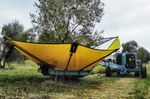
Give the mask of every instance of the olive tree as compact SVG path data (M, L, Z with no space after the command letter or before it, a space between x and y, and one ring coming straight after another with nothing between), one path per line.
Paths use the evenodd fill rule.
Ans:
M95 24L100 22L103 15L103 10L104 4L100 1L102 0L38 0L38 2L35 2L36 12L31 14L32 20L33 26L34 24L34 29L36 30L39 35L39 42L59 43L70 43L75 41L85 45L88 46L94 45L94 44L98 43L101 37L100 34L103 31L95 32L94 31Z

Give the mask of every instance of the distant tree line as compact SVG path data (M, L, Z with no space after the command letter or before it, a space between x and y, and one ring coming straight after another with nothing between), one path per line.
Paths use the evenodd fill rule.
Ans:
M149 51L144 48L145 47L140 47L137 43L136 41L129 41L127 42L123 44L122 43L123 50L122 48L122 52L136 52L138 56L138 58L144 63L148 63L146 62L150 61L150 55Z

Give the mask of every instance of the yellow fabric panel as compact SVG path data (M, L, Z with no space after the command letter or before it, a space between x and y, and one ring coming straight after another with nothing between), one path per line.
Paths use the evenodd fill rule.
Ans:
M42 64L40 62L27 54L16 47L15 47L17 50L28 58L37 64Z
M119 49L120 47L120 41L118 37L116 37L116 38L113 42L109 47L108 49L110 50L111 49Z
M89 67L85 68L84 70L90 70L98 63L107 56L115 51L115 50L120 48L120 42L118 37L115 38L115 39L107 50L98 50L92 49L82 46L78 46L77 52L73 56L71 60L72 63L67 67L72 70L76 69L75 70L79 69L79 70L87 66ZM91 65L92 66L88 66L90 64L94 62L97 62ZM74 65L76 66L71 66Z
M38 58L48 64L51 64L57 66L57 68L61 68L63 69L65 68L68 61L69 55L70 57L70 52L71 44L36 44L30 43L20 42L14 41L14 43L18 46L31 53ZM36 62L34 58L33 60L31 57L31 61L32 59L35 63ZM29 56L25 54L25 56L29 57ZM22 53L20 50L19 51Z
M112 50L96 50L92 49L82 46L78 46L76 53L74 54L73 55L71 59L70 63L68 67L69 70L80 70L90 64L106 56L112 52ZM91 68L88 68L88 70L91 69L92 67L91 65Z
M94 69L92 68L99 64L99 62L102 60L102 59L97 62L84 69L85 70L89 70Z
M67 66L68 60L69 62L70 54L71 44L38 44L22 42L15 41L11 41L11 43L15 45L15 48L27 57L33 61L38 64L43 64L43 62L47 64L51 64L52 65L56 67L54 68L57 68L65 70ZM98 50L89 48L79 45L78 46L76 52L77 53L73 53L67 69L68 70L82 70L80 69L87 70L91 70L99 61L103 59L110 54L120 47L120 44L118 36L107 50ZM33 55L31 55L27 54L29 53ZM36 59L35 58L35 57L39 59L38 60Z

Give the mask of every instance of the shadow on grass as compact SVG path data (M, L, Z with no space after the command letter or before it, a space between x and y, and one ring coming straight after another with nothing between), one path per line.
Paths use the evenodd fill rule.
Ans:
M0 75L0 83L3 83L1 82L11 84L21 81L22 82L26 81L31 82L39 82L39 83L44 81L49 79L47 78L49 77L44 77L37 75L31 75L27 76L21 75Z

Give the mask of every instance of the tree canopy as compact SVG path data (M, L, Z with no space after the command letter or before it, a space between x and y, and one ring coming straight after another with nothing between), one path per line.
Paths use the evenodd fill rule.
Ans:
M18 20L17 22L16 19L14 22L6 24L2 27L1 35L4 37L7 37L14 40L25 41L30 41L28 42L34 41L35 35L32 30L33 29L30 29L26 31L24 31L24 29L23 25L20 24ZM24 61L25 57L18 52L17 50L13 49L11 54L10 55L7 60L7 62L11 62L13 61L20 62ZM1 54L1 58L6 55L6 54L11 47L11 45L2 38L1 39L1 48L0 46L1 50L0 48L1 52L0 50Z
M137 52L138 45L136 41L129 41L127 42L122 44L122 49L123 47L122 52Z
M31 14L32 20L32 22L34 25L35 30L38 32L39 36L39 42L59 43L70 43L75 41L87 46L93 45L98 43L101 37L100 34L102 31L93 33L95 25L95 24L100 22L103 15L103 8L104 4L100 1L102 0L38 0L38 2L35 2L36 10L37 13Z
M147 63L150 59L149 53L145 48L141 47L139 47L137 51L138 55L138 57L142 62Z
M150 55L148 51L144 48L143 47L139 47L139 46L136 41L129 41L127 42L123 44L122 43L123 50L122 48L122 52L136 52L138 57L142 62L147 63L150 59Z
M30 41L31 42L35 40L34 36L35 38L35 33L34 33L32 28L25 31L24 32L24 28L23 25L19 23L20 22L16 20L11 23L5 24L2 28L1 34L3 37L7 37L14 40L25 41Z

